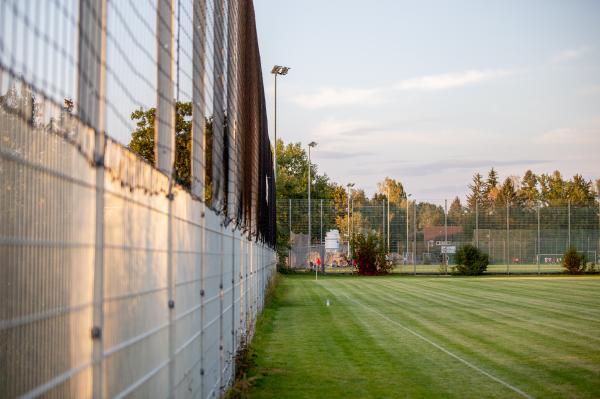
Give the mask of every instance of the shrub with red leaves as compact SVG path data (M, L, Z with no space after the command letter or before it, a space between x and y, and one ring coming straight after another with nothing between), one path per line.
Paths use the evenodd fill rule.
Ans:
M362 275L373 275L386 274L390 272L392 268L391 262L386 259L383 241L376 232L369 232L366 234L358 233L352 237L352 257L355 262L358 273Z

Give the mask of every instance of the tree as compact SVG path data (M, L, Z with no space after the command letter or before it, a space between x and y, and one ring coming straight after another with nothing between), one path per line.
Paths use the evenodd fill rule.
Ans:
M426 202L422 202L417 205L417 228L422 231L424 227L433 226L439 226L444 224L444 209L440 206Z
M486 180L484 188L483 202L485 206L489 207L493 207L496 201L496 197L498 196L498 174L493 167L492 167L488 174L487 180Z
M502 207L506 207L507 204L512 205L518 205L518 199L516 191L514 186L513 179L508 177L504 181L502 185L499 190L498 194L495 201L496 207L500 208Z
M564 181L560 172L557 170L550 175L544 174L541 175L539 180L540 184L541 199L546 205L553 206L560 206L566 204L567 197L566 182Z
M284 199L292 198L293 199L308 198L308 157L307 153L300 142L294 143L284 144L283 140L278 139L276 144L277 158L277 198ZM311 198L326 199L332 199L335 185L330 182L329 177L325 174L319 176L317 166L311 162L311 176L312 180L311 191Z
M476 210L477 204L481 205L483 201L485 194L485 182L483 181L483 177L480 173L476 173L473 177L472 182L473 183L468 186L471 191L467 196L467 204L469 209Z
M402 183L392 178L386 177L383 181L377 184L378 189L378 193L381 197L388 198L391 204L396 204L397 206L401 206L406 196ZM382 198L376 198L380 200Z
M488 254L484 253L474 246L470 244L465 244L458 249L455 256L456 270L458 274L467 275L479 275L485 272L489 263L489 259Z
M452 202L448 211L448 220L449 224L454 225L462 225L465 215L462 205L458 196L456 196Z
M518 193L519 201L529 208L533 208L537 206L540 196L537 186L538 186L538 178L531 170L527 170L524 176L521 181L521 187Z
M594 201L594 194L592 188L592 182L584 179L580 174L576 174L571 181L568 182L566 188L568 200L570 200L572 205L581 206L586 206L593 205Z
M190 102L181 102L177 101L175 108L175 160L174 177L175 181L185 187L189 188L191 184L191 126L192 108ZM155 135L154 130L156 114L156 109L152 108L145 110L140 108L131 114L131 119L136 121L137 128L132 134L131 140L129 144L129 148L153 165L155 165L155 154L154 150L155 140ZM212 164L207 161L207 165Z

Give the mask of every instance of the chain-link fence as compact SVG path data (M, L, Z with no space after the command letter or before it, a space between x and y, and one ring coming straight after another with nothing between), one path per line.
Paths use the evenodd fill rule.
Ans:
M488 273L546 273L561 272L562 255L571 245L585 256L588 262L598 263L600 254L600 205L572 206L568 203L563 206L546 206L524 207L517 206L461 208L448 210L448 201L404 201L400 204L370 201L366 204L337 204L331 200L313 199L309 210L307 199L280 199L277 204L279 234L289 243L288 266L296 268L312 267L310 262L323 261L327 270L336 271L336 266L347 264L348 248L348 233L375 231L383 240L397 272L408 273L448 273L454 264L454 253L461 246L468 243L476 246L489 255ZM324 246L327 232L336 228L340 234L339 250L327 251ZM310 234L308 230L309 216L312 222Z
M148 1L70 0L40 1L0 0L0 397L100 398L111 397L191 397L212 398L221 396L235 375L235 353L252 336L254 323L263 304L268 281L275 270L274 239L275 226L271 159L253 6L250 0L152 0ZM138 140L137 154L109 136L130 137L135 130Z

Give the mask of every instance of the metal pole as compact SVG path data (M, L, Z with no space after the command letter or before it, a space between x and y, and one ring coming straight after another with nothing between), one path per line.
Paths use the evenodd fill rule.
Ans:
M274 73L274 150L273 154L274 160L274 180L276 184L277 178L277 77L278 73Z
M292 264L291 261L291 249L292 229L292 210L291 199L288 199L289 205L289 212L288 216L289 222L289 239L290 249L288 249L288 264L291 269Z
M348 196L347 197L348 201L347 206L348 204L347 215L347 229L348 247L348 259L349 259L351 254L350 249L350 237L351 239L350 230L350 185L348 185L347 188L348 192Z
M324 250L323 233L323 199L321 199L320 202L320 242L319 255L321 262L322 273L324 274L325 272Z
M203 200L205 199L205 165L206 137L205 132L206 128L204 107L205 105L205 92L203 84L204 80L206 64L206 8L197 1L193 3L193 24L195 28L193 31L193 80L192 95L193 99L192 104L192 131L191 164L191 189L193 194Z
M384 244L386 239L385 230L385 201L382 201L382 224L381 233Z
M413 263L414 273L416 276L416 255L417 251L416 244L417 229L416 216L416 200L414 200L413 205Z
M104 269L105 261L104 254L105 220L104 205L104 187L105 175L104 162L106 138L105 133L106 51L106 0L91 2L82 2L79 12L79 67L77 71L79 118L95 130L94 147L94 162L96 166L95 185L95 215L94 260L92 321L93 325L91 330L92 344L92 360L91 385L93 398L104 398L103 368L105 360L102 335L104 324Z
M311 147L309 144L308 149L308 251L309 263L311 258L311 243L312 245L311 236L311 169ZM315 276L317 280L316 271L316 266L315 268Z
M390 250L390 204L389 191L389 187L388 185L387 206L387 251L389 254Z
M409 240L409 223L408 219L409 209L409 200L407 195L406 200L406 239L405 256L408 257L409 248L408 250L409 244L408 245Z
M572 247L571 246L571 202L569 198L568 203L568 248Z
M475 204L476 220L476 247L479 248L479 234L478 215L478 203L477 199Z
M507 200L506 207L506 226L507 230L506 241L506 256L507 274L510 274L510 237L509 220L509 216L510 216L509 212L510 206L509 208L509 203Z
M538 270L538 274L540 274L540 249L541 245L540 240L540 204L538 201L537 207L538 227L538 236L536 248L535 261L537 264Z
M447 199L445 199L444 216L444 232L445 236L444 245L447 246L448 244L448 234L447 217L448 213L447 206ZM445 262L446 271L447 273L448 260L448 256L446 252L445 252L443 256L444 264Z
M173 68L173 21L174 17L173 6L173 0L159 0L157 8L157 96L155 142L155 156L157 168L171 178L173 165L175 136L174 132L175 112L173 100L174 95L173 78L172 80Z

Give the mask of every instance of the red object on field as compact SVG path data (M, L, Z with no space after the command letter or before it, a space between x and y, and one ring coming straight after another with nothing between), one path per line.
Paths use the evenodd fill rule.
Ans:
M319 267L321 264L320 258L317 258L316 262Z

